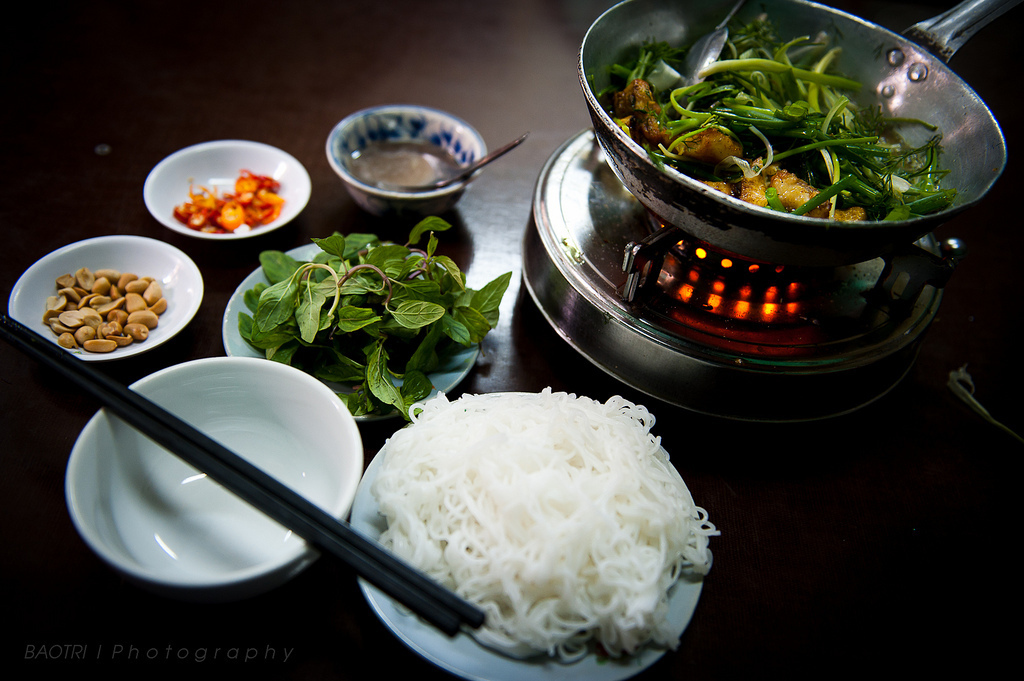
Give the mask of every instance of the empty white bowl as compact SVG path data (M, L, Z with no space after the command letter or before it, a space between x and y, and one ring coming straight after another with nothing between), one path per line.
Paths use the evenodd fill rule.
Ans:
M424 106L396 104L369 108L351 114L338 123L329 134L326 144L327 159L356 203L367 212L379 216L409 216L440 215L453 208L474 176L437 190L417 191L382 187L364 180L353 172L353 160L371 146L389 142L423 142L447 152L461 168L468 166L487 154L486 144L478 132L465 121L449 113Z
M103 409L87 423L71 451L64 488L72 521L82 538L101 559L137 584L157 593L187 600L210 601L234 600L265 592L299 573L317 558L318 550ZM262 359L221 357L191 361L161 370L136 382L131 388L193 425L339 519L347 516L363 471L363 448L357 425L341 401L323 383L295 368Z
M171 230L191 237L215 240L232 240L258 236L283 227L300 214L307 204L311 193L311 182L307 171L299 161L288 153L267 144L243 140L221 140L197 144L180 150L166 157L151 170L144 184L143 197L148 210L155 219ZM240 229L224 234L203 232L190 228L174 218L173 212L175 207L188 202L190 186L202 187L220 194L233 191L241 170L271 177L280 183L279 194L285 201L280 214L273 222L247 230Z

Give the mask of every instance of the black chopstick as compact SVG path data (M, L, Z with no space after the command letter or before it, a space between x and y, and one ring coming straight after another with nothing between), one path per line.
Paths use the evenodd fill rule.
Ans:
M455 635L464 624L477 629L483 622L483 612L399 559L343 522L333 517L263 471L150 400L111 379L15 320L3 314L0 325L3 337L13 346L69 379L117 416L267 515L323 551L333 554L355 570L357 574L447 634Z

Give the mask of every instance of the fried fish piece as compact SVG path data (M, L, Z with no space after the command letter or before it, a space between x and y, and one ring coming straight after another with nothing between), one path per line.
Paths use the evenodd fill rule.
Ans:
M650 84L641 79L635 79L623 90L613 95L613 109L616 116L626 121L633 139L641 143L648 142L654 146L670 144L671 136L661 123L659 116L661 108L655 100Z
M730 156L742 157L743 150L741 145L737 140L715 128L708 128L688 137L677 147L672 151L690 160L714 166Z
M661 113L661 108L655 100L650 84L642 79L634 79L627 87L613 95L613 109L616 117L624 118L632 115L636 112Z
M847 209L838 209L835 211L834 220L845 222L854 221L867 221L867 212L865 208L861 206L855 206Z
M818 191L789 172L773 166L755 176L732 183L717 181L704 181L706 185L748 203L764 207L768 205L766 192L769 187L774 187L778 193L783 206L791 210L816 195ZM835 221L846 222L867 220L867 210L859 205L845 209L837 209L832 217ZM828 219L830 208L827 202L806 214L812 217ZM770 173L771 179L765 178ZM753 164L760 163L760 159Z
M819 193L817 190L794 174L784 169L779 168L772 174L769 186L776 190L779 200L786 209L792 210L802 205ZM804 214L808 216L828 219L830 206L825 202Z
M768 205L766 191L768 185L763 173L761 173L751 178L747 178L737 183L739 189L734 195L746 202L763 207Z

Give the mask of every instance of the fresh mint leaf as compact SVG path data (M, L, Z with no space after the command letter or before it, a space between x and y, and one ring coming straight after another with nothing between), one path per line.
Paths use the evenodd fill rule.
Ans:
M365 264L372 265L386 272L390 276L394 276L402 267L405 260L409 255L409 249L400 245L391 244L387 245L381 245L370 249L363 260Z
M478 311L474 308L470 307L458 307L453 312L454 317L467 329L471 343L479 343L490 330L491 326L490 322Z
M323 363L314 370L313 375L322 380L339 383L360 382L365 379L365 366L358 362L338 352L331 351L326 353Z
M428 372L434 370L439 362L437 347L444 334L440 323L436 323L430 326L406 364L406 372L417 371Z
M401 410L403 406L403 400L399 389L395 386L390 377L387 366L388 355L384 347L383 339L374 344L373 351L367 356L366 384L372 394L382 402Z
M446 311L444 306L424 300L411 300L400 303L392 312L395 319L401 326L411 329L418 329L428 325L438 320L445 315Z
M496 327L500 303L510 282L512 273L508 272L499 276L471 295L471 306L480 312L488 322L492 328Z
M316 335L321 329L321 312L327 298L318 287L307 282L302 285L299 297L299 303L294 313L295 318L298 323L302 340L308 343L314 342Z
M373 309L348 305L338 308L336 313L337 325L338 329L344 333L351 333L359 330L370 324L380 321L381 317L375 313Z
M442 329L447 336L457 343L463 346L468 346L472 343L470 331L462 322L456 319L450 314L445 314L440 321Z
M346 236L345 239L346 244L344 253L341 257L345 260L351 260L357 257L359 253L381 243L378 237L373 234L354 233Z
M290 278L302 264L287 254L280 251L271 250L262 252L259 257L260 262L263 273L271 284L275 284Z
M266 288L260 296L254 318L255 326L261 331L268 331L274 327L287 321L293 317L296 304L297 284L290 278Z
M243 301L245 305L254 314L257 308L260 294L267 288L267 285L262 282L257 282L253 288L245 291L243 295Z
M429 395L433 388L428 376L424 372L417 370L407 371L403 378L403 383L400 389L403 401L402 412L406 413L412 404L425 398Z
M436 256L433 260L436 265L446 274L451 278L450 284L452 287L460 290L465 288L465 278L463 274L456 263L447 256Z
M410 245L418 244L420 239L425 232L442 232L451 228L451 224L440 218L435 216L425 218L415 225L410 234L409 241Z
M346 237L337 233L325 238L313 238L312 241L324 252L342 259L346 259L347 247L348 241Z

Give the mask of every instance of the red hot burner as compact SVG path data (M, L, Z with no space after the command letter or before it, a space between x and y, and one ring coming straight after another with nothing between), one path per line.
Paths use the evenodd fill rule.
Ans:
M556 331L590 361L623 382L654 397L699 412L743 420L792 421L820 418L852 411L886 394L913 366L923 334L937 312L943 290L959 255L928 237L882 258L837 268L793 267L744 259L689 238L682 230L655 220L629 195L603 162L590 134L580 133L556 152L542 171L534 197L534 221L524 238L524 283L543 314Z

